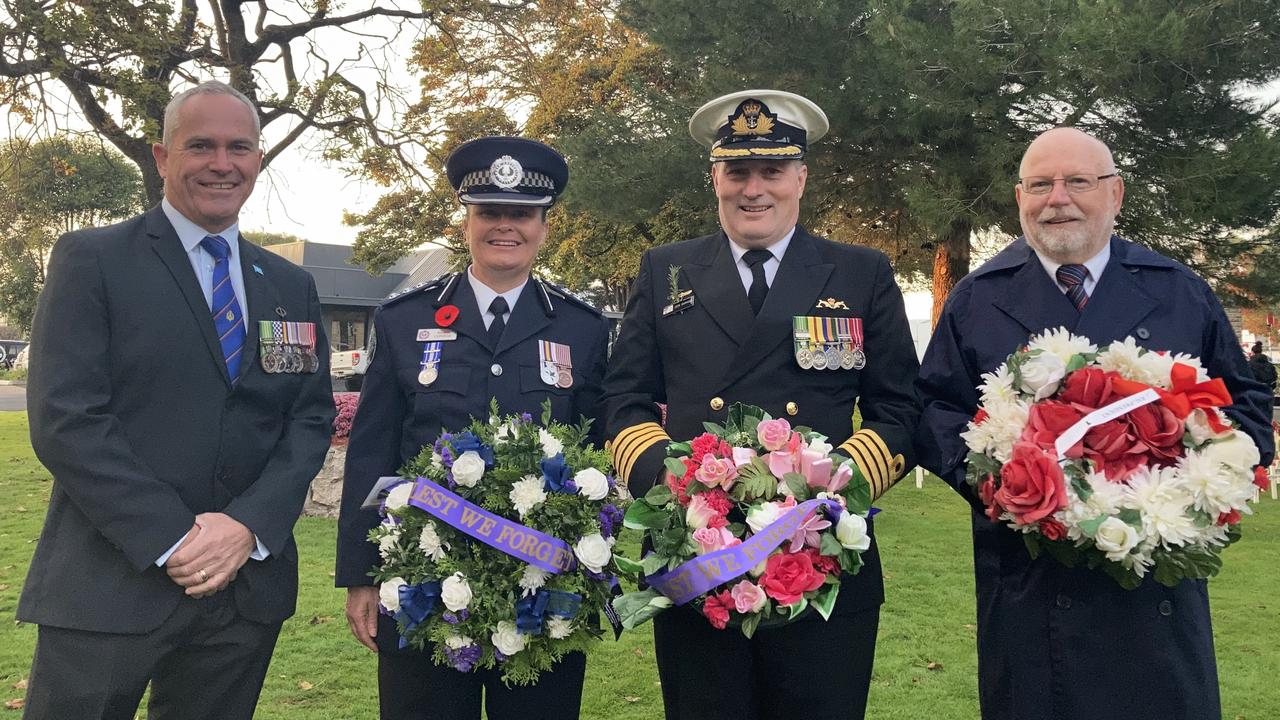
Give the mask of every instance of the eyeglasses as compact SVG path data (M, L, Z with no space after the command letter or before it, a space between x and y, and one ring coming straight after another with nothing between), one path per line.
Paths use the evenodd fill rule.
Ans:
M1118 172L1101 175L1072 175L1061 178L1068 193L1075 194L1091 191L1097 188L1101 180L1118 176ZM1045 195L1051 193L1058 178L1038 176L1020 178L1020 183L1026 193L1036 195Z

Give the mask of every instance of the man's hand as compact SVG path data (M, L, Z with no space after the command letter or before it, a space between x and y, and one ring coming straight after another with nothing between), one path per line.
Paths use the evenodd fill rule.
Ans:
M345 611L350 630L359 642L374 652L378 652L376 642L379 596L378 588L374 586L356 586L348 588L348 592Z
M184 587L187 595L197 598L209 596L226 588L246 561L256 545L253 534L248 528L229 516L221 513L205 513L197 516L193 528L181 545L166 562L166 571L175 582Z

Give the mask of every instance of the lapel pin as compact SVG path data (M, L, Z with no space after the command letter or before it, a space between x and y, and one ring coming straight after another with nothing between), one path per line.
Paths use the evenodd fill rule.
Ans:
M817 308L824 309L842 309L847 310L848 308L844 301L833 298L828 298L819 301L816 306Z
M261 267L256 264L253 264L252 267L253 270L256 274L266 276L261 268Z
M279 317L283 318L287 316L287 313L283 307L278 306L275 308L275 312Z

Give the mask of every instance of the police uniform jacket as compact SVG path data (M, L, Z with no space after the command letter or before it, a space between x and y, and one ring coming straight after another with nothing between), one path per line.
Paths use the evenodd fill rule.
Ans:
M384 302L375 315L375 348L365 379L349 442L339 526L336 584L339 588L374 584L368 572L379 562L377 548L367 540L368 531L379 522L377 511L359 507L380 476L394 475L426 445L432 445L443 430L462 431L475 418L488 418L490 400L496 398L502 415L528 413L540 419L544 401L550 401L553 419L564 424L595 418L607 351L608 323L599 311L546 283L531 278L508 315L502 338L491 346L478 304L464 272L445 276L424 287ZM459 308L458 317L445 329L457 332L457 339L443 342L437 378L426 386L419 381L424 343L417 338L420 330L437 328L436 311L449 303ZM573 381L568 389L546 384L540 377L539 339L569 346Z
M54 477L48 513L17 611L21 621L96 632L143 633L157 628L175 610L184 592L155 562L192 528L196 514L222 511L247 527L270 552L266 560L247 560L228 590L241 617L260 623L279 623L294 612L297 586L297 551L291 531L328 448L334 412L320 308L313 279L297 266L240 238L239 249L249 321L239 379L231 383L208 304L176 232L159 206L121 224L69 233L56 243L34 322L29 397L31 441L37 455ZM259 320L315 323L318 354L314 373L267 373L261 366L258 327Z
M959 283L948 299L921 368L919 386L925 406L918 449L922 464L954 486L972 503L978 622L979 685L983 717L989 720L1069 720L1092 717L1162 720L1208 720L1221 717L1206 582L1189 580L1169 589L1149 578L1137 589L1128 591L1099 571L1067 568L1046 555L1032 561L1019 535L985 518L964 480L965 445L959 434L976 411L981 374L995 370L1012 351L1043 330L1064 327L1101 345L1130 336L1144 347L1200 356L1209 375L1223 378L1235 402L1227 411L1256 441L1266 464L1273 454L1265 392L1250 376L1231 325L1206 283L1182 265L1115 236L1111 239L1111 257L1084 309L1078 313L1022 238Z
M758 317L753 315L724 232L648 250L644 255L614 349L605 386L606 431L619 475L625 477L633 494L640 496L659 478L670 439L687 440L704 432L703 422L724 423L729 406L737 402L759 406L772 415L825 434L838 451L851 456L872 485L872 495L880 495L911 466L911 439L920 413L912 385L918 364L901 297L886 256L877 251L816 238L797 226ZM802 370L795 358L792 341L792 317L818 315L862 318L866 364L862 370ZM853 612L883 603L880 562L874 541L857 576L845 578L834 612ZM669 313L669 269L679 268L680 289L692 291L693 306ZM862 428L853 432L855 406L861 409ZM664 427L658 402L667 405Z

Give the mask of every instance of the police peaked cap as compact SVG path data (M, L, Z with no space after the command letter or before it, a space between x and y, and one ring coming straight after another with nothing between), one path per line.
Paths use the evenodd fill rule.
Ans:
M446 160L445 167L448 179L462 204L497 204L547 207L553 204L568 182L568 168L564 157L554 149L540 142L519 137L484 137L469 141L457 147Z

